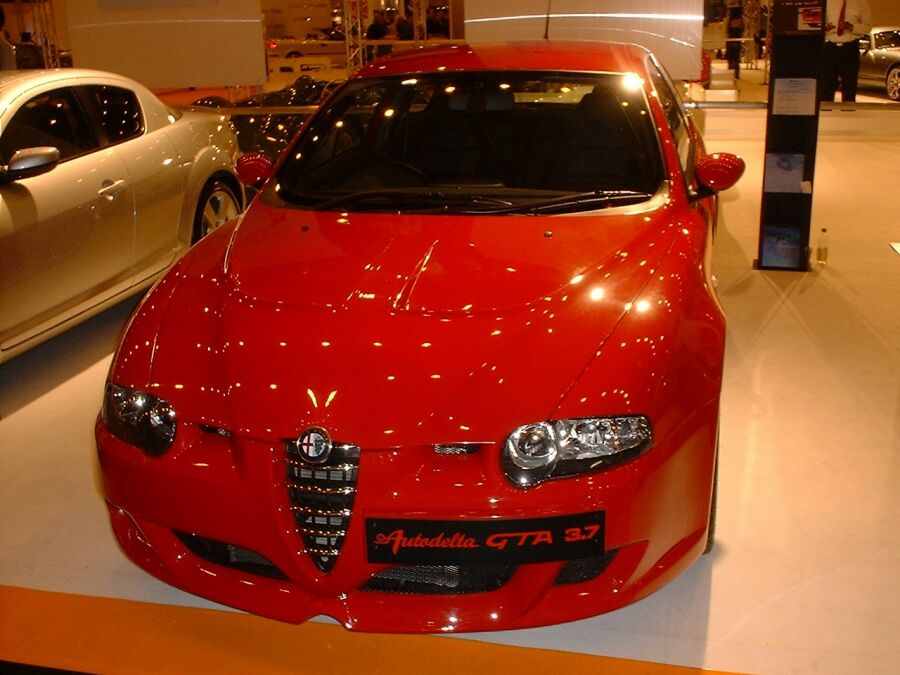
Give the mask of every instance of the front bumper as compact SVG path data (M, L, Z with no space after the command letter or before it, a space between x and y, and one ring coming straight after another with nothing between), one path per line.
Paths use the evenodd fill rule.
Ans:
M669 581L699 556L705 543L715 456L715 409L710 405L640 458L613 469L588 476L551 481L526 491L514 487L501 475L496 447L488 446L469 456L439 456L430 448L362 450L359 461L357 490L339 556L324 570L307 551L308 541L299 535L285 470L287 459L284 444L220 435L183 424L176 446L162 458L151 459L110 434L98 419L96 436L111 521L117 539L129 558L159 579L193 594L257 614L297 624L317 615L328 615L354 631L455 632L520 628L564 622L609 611L644 597ZM601 520L601 545L569 554L570 560L518 561L515 553L495 562L464 563L458 552L442 561L439 549L430 560L398 565L382 562L368 550L366 528L374 523L429 521L483 523L553 519L580 514Z

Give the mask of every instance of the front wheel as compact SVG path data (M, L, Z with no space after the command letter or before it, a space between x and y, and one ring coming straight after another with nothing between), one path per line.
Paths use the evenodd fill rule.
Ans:
M232 188L220 180L214 180L207 183L202 192L195 213L191 243L193 244L230 220L236 217L240 212L240 203Z
M886 92L889 98L894 101L900 101L900 66L896 66L888 72L886 79Z

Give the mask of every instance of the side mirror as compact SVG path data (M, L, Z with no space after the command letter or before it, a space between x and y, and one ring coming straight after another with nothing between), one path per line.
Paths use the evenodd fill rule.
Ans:
M701 197L730 188L735 185L745 171L745 162L739 157L730 153L714 153L701 158L695 165L695 177L704 194L697 195Z
M239 158L236 163L236 171L239 179L246 185L252 187L259 187L272 176L274 166L271 160L262 152L252 152L244 155Z
M43 146L18 150L13 155L8 165L4 168L2 176L5 180L14 181L39 175L50 171L60 162L59 150L55 147Z
M868 37L860 38L860 49L863 51L868 51L871 49L871 45L870 41Z

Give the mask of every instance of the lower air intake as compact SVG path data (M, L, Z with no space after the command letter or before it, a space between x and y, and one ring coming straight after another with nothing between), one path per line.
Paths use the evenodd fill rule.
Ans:
M193 554L209 562L222 566L261 576L277 579L287 580L289 578L266 558L256 552L233 545L217 541L196 535L175 531L175 535Z
M570 560L563 566L554 582L554 585L562 585L587 582L593 580L603 573L616 556L618 549L605 552L603 555L590 558Z
M395 594L454 595L487 592L499 589L510 580L515 570L515 565L485 565L451 566L401 566L389 568L375 575L363 586L361 590Z

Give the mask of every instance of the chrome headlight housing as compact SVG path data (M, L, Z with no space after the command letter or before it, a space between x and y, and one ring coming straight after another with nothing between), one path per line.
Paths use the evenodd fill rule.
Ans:
M111 433L122 440L139 448L150 456L159 456L165 453L173 443L177 427L177 419L175 411L171 404L149 393L107 383L101 415L104 423Z
M518 427L507 438L502 456L502 465L505 475L517 486L530 487L548 479L582 474L606 468L638 456L652 446L652 433L650 421L646 416L627 416L578 418L528 424Z

